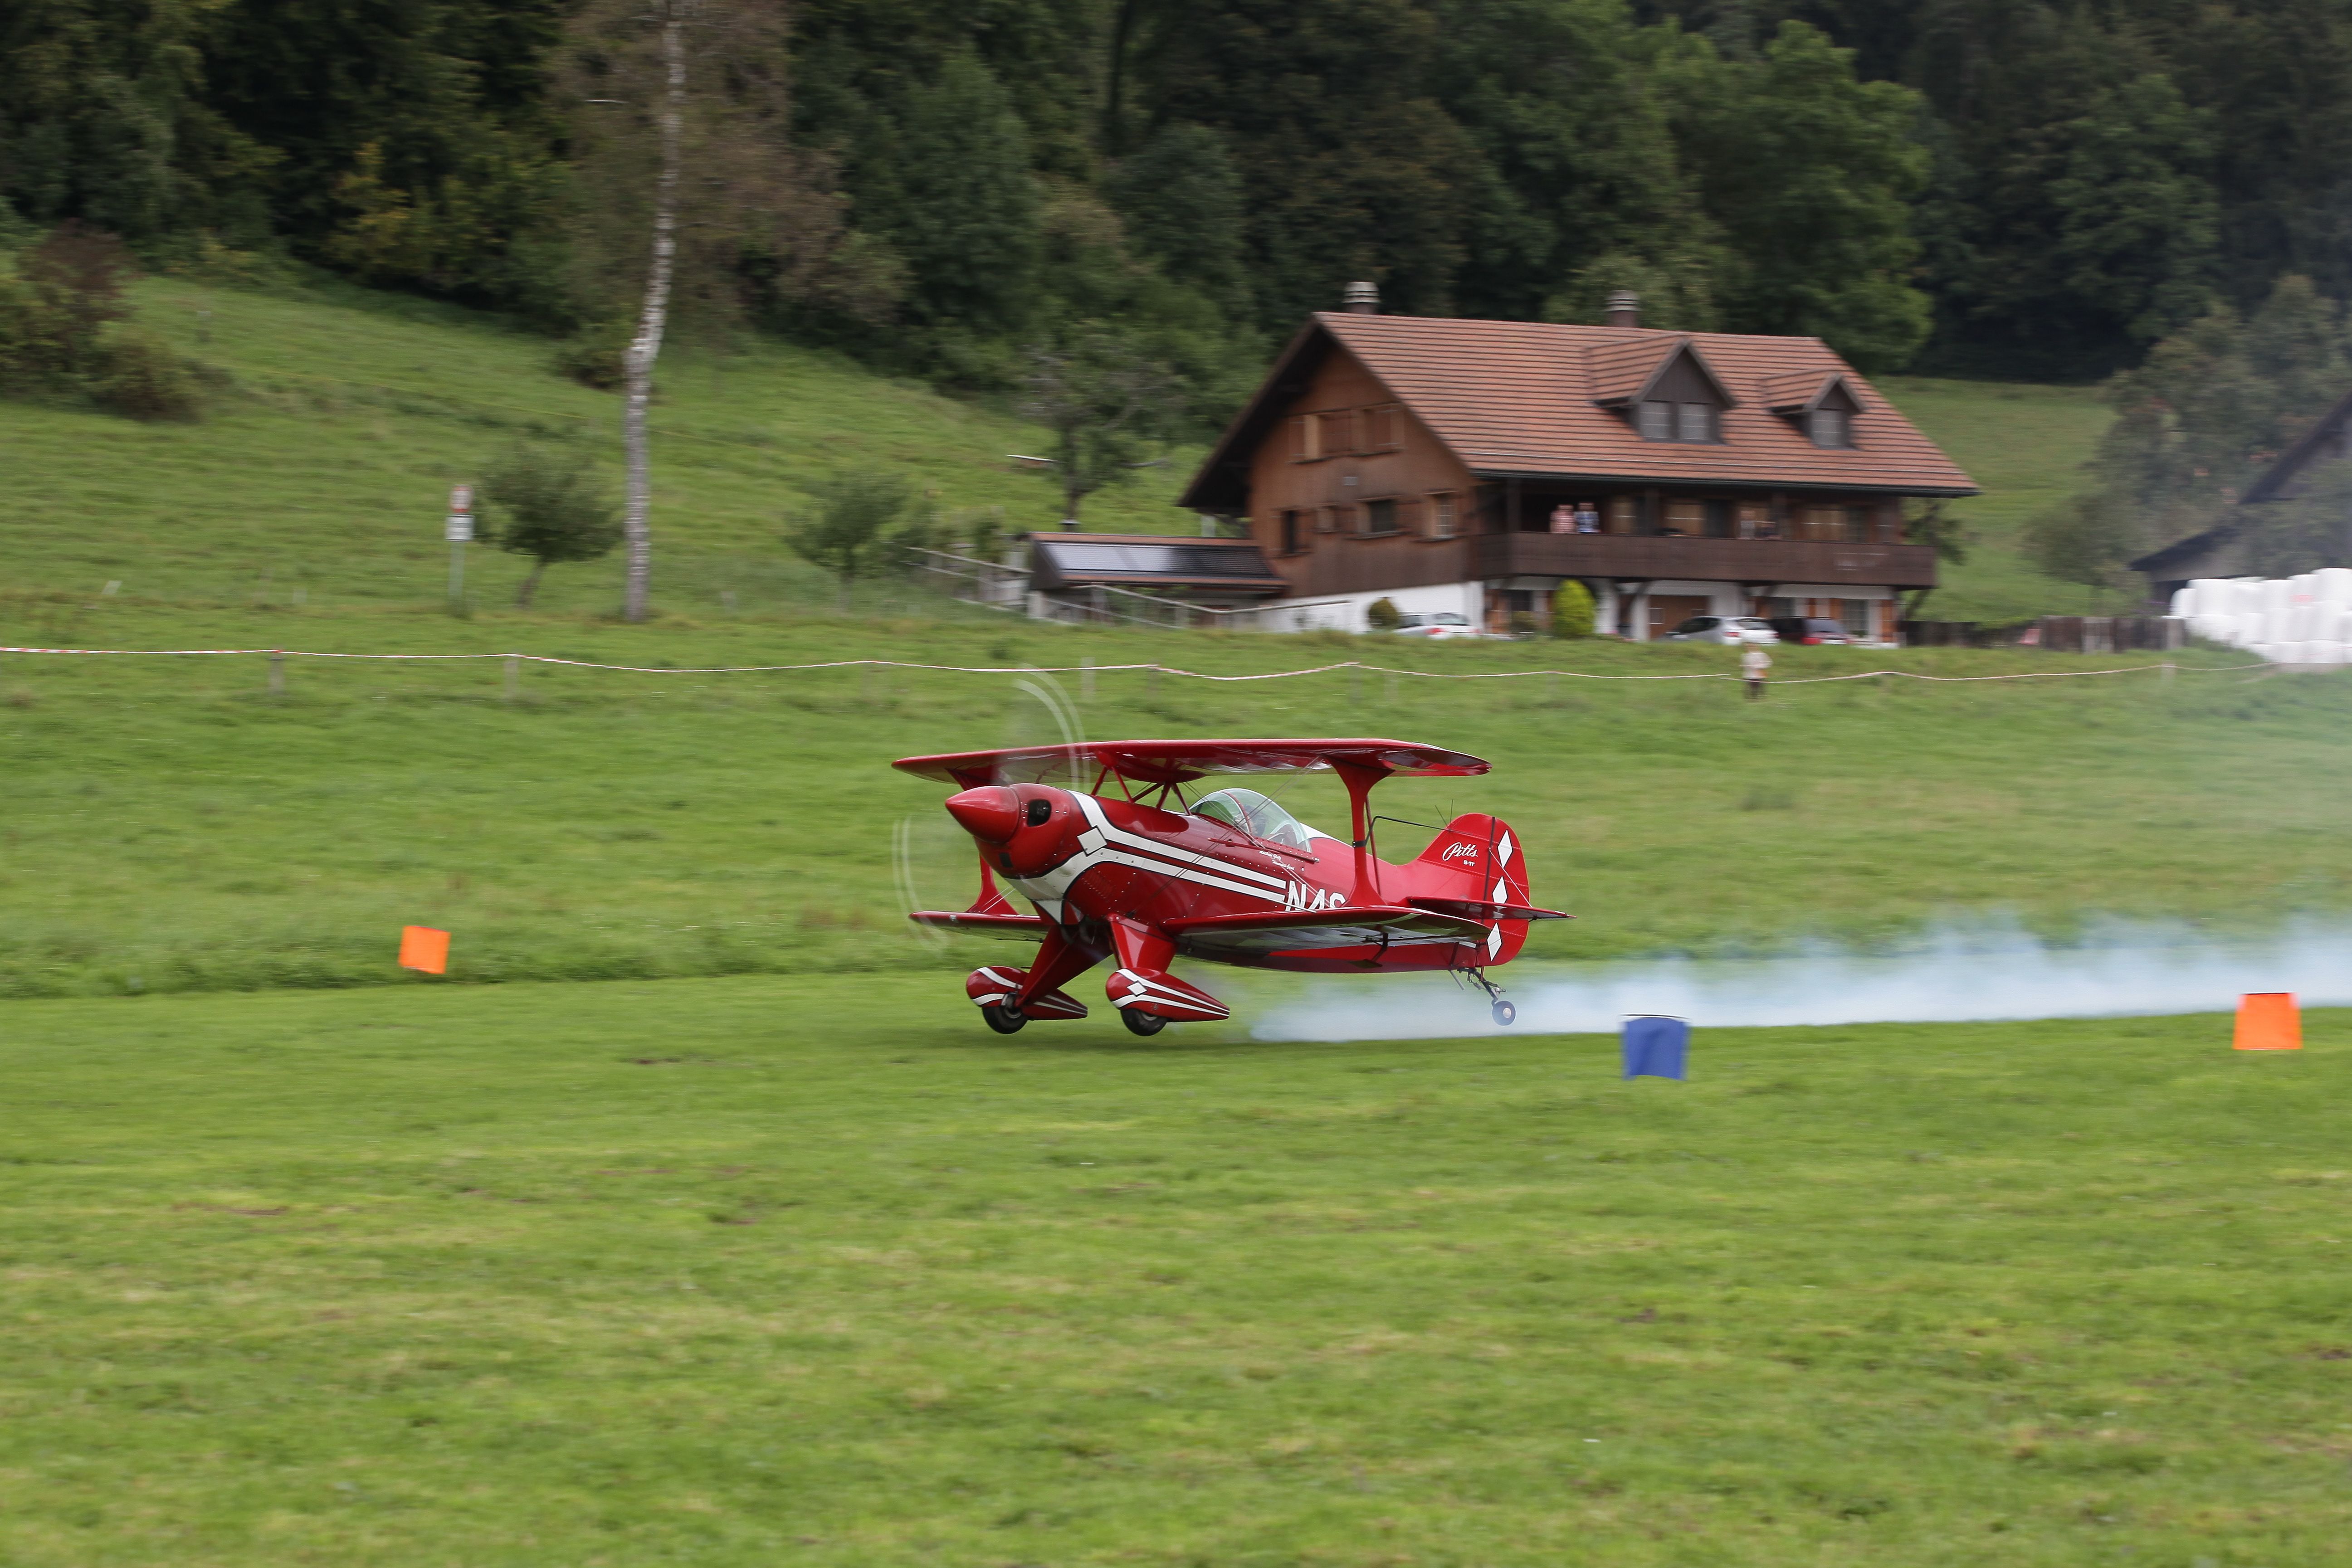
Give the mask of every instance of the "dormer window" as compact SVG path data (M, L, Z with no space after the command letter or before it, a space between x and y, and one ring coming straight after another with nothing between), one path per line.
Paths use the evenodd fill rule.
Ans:
M1688 339L1678 339L1663 345L1646 340L1629 343L1612 350L1612 362L1595 372L1603 392L1594 401L1623 416L1643 439L1649 442L1710 444L1723 442L1721 413L1737 402Z
M1710 402L1648 400L1637 404L1637 428L1643 440L1657 442L1711 444L1719 441L1717 407Z
M1859 397L1844 372L1795 372L1772 379L1765 384L1765 404L1796 427L1814 447L1822 449L1847 449L1856 446L1855 417L1864 408Z

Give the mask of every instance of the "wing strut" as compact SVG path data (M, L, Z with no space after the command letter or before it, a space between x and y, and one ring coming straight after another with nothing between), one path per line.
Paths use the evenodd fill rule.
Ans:
M1353 905L1378 905L1386 902L1380 894L1376 868L1379 863L1370 849L1371 829L1368 798L1371 789L1393 771L1385 765L1333 758L1329 763L1348 790L1351 815L1351 846L1354 852L1354 883L1349 901Z

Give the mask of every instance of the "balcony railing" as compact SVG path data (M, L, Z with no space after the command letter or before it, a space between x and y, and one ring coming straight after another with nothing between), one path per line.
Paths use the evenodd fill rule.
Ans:
M1674 579L1773 584L1874 585L1899 588L1932 587L1937 581L1937 558L1931 546L1585 534L1511 533L1476 536L1473 541L1476 575L1486 579L1536 576L1643 580Z

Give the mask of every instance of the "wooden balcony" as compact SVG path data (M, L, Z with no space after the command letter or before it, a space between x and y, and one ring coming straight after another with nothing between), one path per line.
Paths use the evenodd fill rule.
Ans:
M1930 546L1525 532L1479 535L1470 539L1475 576L1486 580L1533 576L1653 580L1669 579L1768 584L1875 585L1901 589L1933 587L1937 580L1937 556Z

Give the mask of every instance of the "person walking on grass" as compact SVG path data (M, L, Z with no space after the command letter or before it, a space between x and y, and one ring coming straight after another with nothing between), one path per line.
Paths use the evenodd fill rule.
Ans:
M1760 700L1764 695L1767 673L1773 662L1760 646L1750 644L1746 647L1740 657L1740 666L1748 701Z

